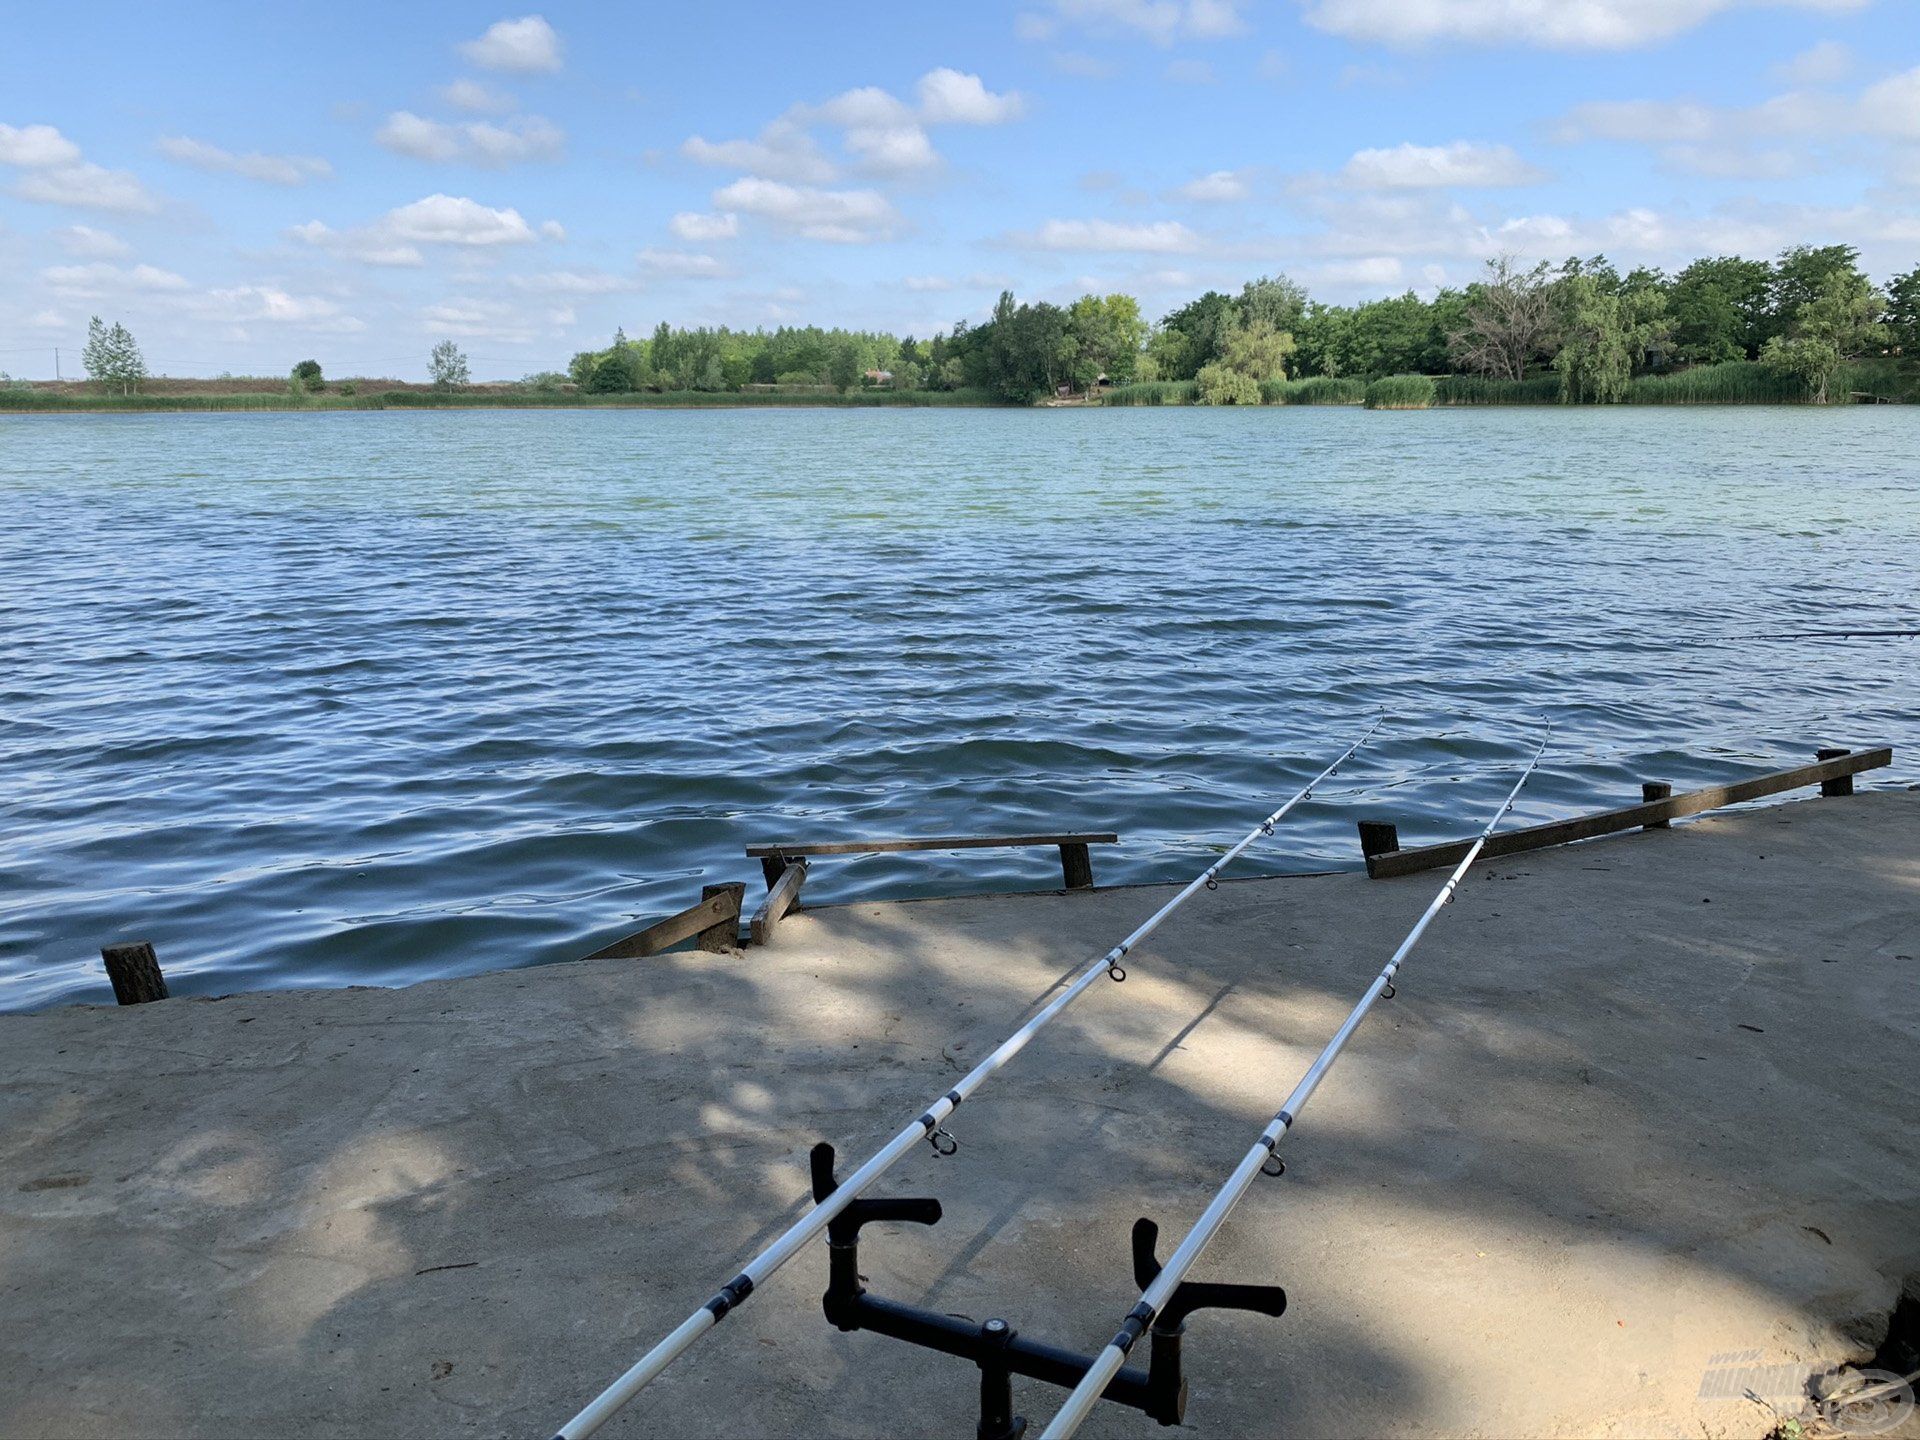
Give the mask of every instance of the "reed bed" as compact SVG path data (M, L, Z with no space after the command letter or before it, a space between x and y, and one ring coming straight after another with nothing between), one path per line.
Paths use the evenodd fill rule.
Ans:
M1106 392L1102 403L1109 405L1136 406L1181 405L1194 403L1198 393L1197 381L1142 381L1116 387Z
M1548 374L1517 381L1466 375L1449 375L1436 378L1434 403L1441 405L1499 405L1559 403L1563 394L1559 375Z
M1433 378L1422 375L1396 375L1375 380L1366 387L1364 404L1369 409L1428 409L1435 403L1436 384Z
M1367 387L1364 381L1356 377L1307 376L1291 379L1262 382L1261 389L1263 403L1286 405L1361 405L1364 401Z
M1709 366L1697 366L1664 374L1639 376L1628 383L1627 401L1638 404L1766 404L1805 403L1811 398L1803 380L1750 361L1735 361Z

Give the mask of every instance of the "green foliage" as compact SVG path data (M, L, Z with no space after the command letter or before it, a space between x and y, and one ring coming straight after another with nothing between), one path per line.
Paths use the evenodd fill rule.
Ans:
M1562 307L1561 345L1552 363L1562 379L1562 398L1569 402L1618 403L1625 399L1634 370L1645 361L1649 349L1665 338L1667 327L1665 294L1650 284L1632 288L1594 273L1573 273L1560 282Z
M90 319L87 341L83 350L82 362L88 376L104 393L118 392L122 397L131 396L147 376L144 359L132 335L118 322L107 328L97 315Z
M1891 343L1905 355L1911 357L1920 356L1920 265L1912 270L1894 277L1887 288L1888 304L1885 319L1889 329Z
M452 340L445 340L436 345L430 354L429 371L433 384L443 390L470 384L470 374L466 356Z
M1397 375L1374 380L1365 389L1365 406L1369 409L1425 409L1433 405L1436 397L1436 384L1432 378L1424 375Z
M1675 357L1690 364L1707 365L1756 357L1768 334L1772 268L1766 261L1748 261L1735 256L1696 260L1676 274L1667 295Z
M1558 403L1561 398L1562 385L1559 375L1547 374L1523 380L1500 379L1474 375L1447 375L1435 379L1435 403L1443 405L1493 405Z
M1220 357L1202 367L1196 376L1199 403L1210 405L1257 405L1263 402L1262 383L1286 379L1286 362L1296 349L1292 334L1276 330L1267 318L1237 321L1224 335Z
M1786 333L1770 338L1762 349L1761 362L1779 372L1796 375L1806 383L1815 403L1827 403L1831 381L1843 362L1872 346L1885 345L1891 336L1887 326L1878 322L1886 301L1862 275L1850 267L1831 269L1812 299L1800 305Z
M1712 365L1695 366L1668 374L1639 376L1630 383L1625 399L1634 404L1771 404L1804 402L1808 397L1804 383L1798 377L1787 375L1754 361L1738 360Z
M1292 379L1269 380L1261 383L1262 402L1271 405L1361 405L1366 395L1366 382L1356 377L1330 377L1322 375L1310 375Z
M1106 405L1133 406L1183 405L1197 403L1198 383L1191 380L1152 380L1117 387L1105 393L1102 399Z
M1065 372L1070 383L1083 392L1093 387L1103 374L1114 385L1125 385L1136 378L1148 329L1135 298L1120 293L1101 297L1089 294L1072 303L1066 315L1068 350Z
M303 391L316 391L322 388L324 380L321 364L316 360L308 359L297 363L290 372L290 384Z

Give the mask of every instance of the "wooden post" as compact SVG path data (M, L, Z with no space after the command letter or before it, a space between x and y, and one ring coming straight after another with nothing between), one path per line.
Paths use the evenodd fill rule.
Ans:
M718 896L729 896L731 912L694 937L695 948L710 953L724 953L739 946L738 918L744 907L745 884L736 882L703 886L702 901L713 899Z
M1851 795L1855 793L1853 774L1847 774L1823 781L1821 785L1821 795L1830 797ZM1837 748L1822 748L1817 751L1817 759L1825 761L1847 755L1851 752L1845 747Z
M761 856L761 864L767 889L771 891L779 880L788 863L784 857L776 854Z
M1392 822L1367 820L1358 821L1358 828L1360 844L1365 857L1395 852L1400 848L1396 824Z
M797 898L807 874L808 866L806 859L797 859L786 865L776 885L769 891L751 920L749 930L751 942L756 945L765 945L780 921L790 910L797 908Z
M123 1006L169 999L169 991L159 965L154 947L148 941L102 947L101 954L118 1003Z
M1672 796L1672 784L1665 782L1649 781L1642 784L1643 801L1650 802L1667 799ZM1658 828L1671 828L1671 822L1667 819L1659 819L1648 822L1643 828L1648 830Z
M1091 866L1089 845L1083 843L1060 844L1059 849L1065 886L1069 889L1092 889L1094 884Z

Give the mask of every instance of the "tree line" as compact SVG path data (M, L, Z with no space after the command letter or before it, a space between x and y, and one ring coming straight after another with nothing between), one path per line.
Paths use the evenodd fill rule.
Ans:
M1643 266L1622 272L1603 255L1528 266L1500 256L1467 286L1346 305L1322 304L1283 274L1248 281L1236 295L1211 290L1149 324L1133 296L1089 294L1065 306L1002 294L989 319L925 339L812 327L754 331L658 326L647 340L617 335L609 349L575 355L568 376L587 391L739 390L750 386L975 390L1009 403L1139 381L1193 382L1202 403L1258 403L1262 382L1314 376L1368 380L1397 375L1470 375L1511 382L1555 375L1567 401L1617 402L1637 374L1738 361L1757 362L1803 383L1809 398L1825 402L1841 365L1862 355L1920 354L1920 266L1896 277L1882 291L1863 273L1851 245L1802 246L1765 261L1726 256L1699 259L1672 274Z

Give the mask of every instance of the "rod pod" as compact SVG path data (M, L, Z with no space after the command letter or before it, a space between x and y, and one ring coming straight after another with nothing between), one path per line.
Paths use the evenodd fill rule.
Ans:
M981 1322L876 1297L866 1290L860 1271L859 1238L862 1226L876 1221L936 1225L943 1215L939 1201L930 1197L853 1200L829 1225L829 1285L821 1300L826 1318L843 1332L869 1330L975 1363L980 1372L977 1440L1020 1440L1029 1422L1013 1410L1011 1378L1016 1374L1071 1389L1080 1384L1097 1359L1027 1338L998 1316ZM1188 1390L1183 1373L1183 1341L1187 1316L1206 1308L1240 1309L1275 1317L1286 1311L1287 1296L1281 1287L1182 1281L1152 1325L1149 1368L1120 1367L1107 1382L1099 1397L1141 1411L1166 1427L1183 1422ZM1132 1230L1132 1266L1135 1283L1145 1289L1163 1269L1155 1254L1159 1227L1150 1219L1140 1218ZM834 1146L824 1142L814 1147L810 1159L814 1198L820 1203L836 1190Z
M947 1091L846 1178L828 1198L799 1219L747 1263L743 1269L560 1428L554 1440L585 1440L693 1345L754 1293L755 1288L788 1262L896 1162L922 1142L930 1143L938 1154L951 1155L958 1144L940 1122L1025 1048L1034 1036L1104 974L1119 982L1127 977L1121 961L1183 903L1202 888L1215 889L1219 873L1260 838L1273 835L1276 824L1344 764L1384 724L1384 715L1318 774L1109 951L1086 966L1065 990L1045 1005Z

